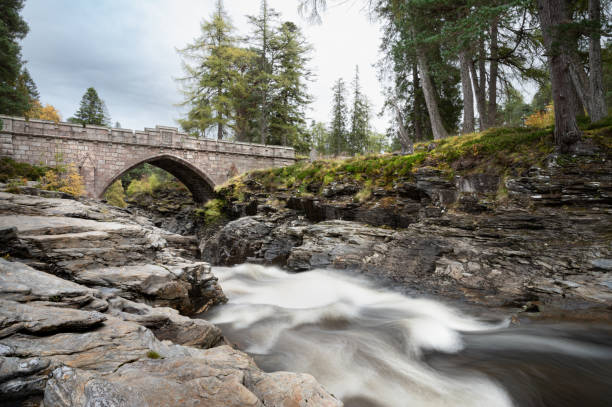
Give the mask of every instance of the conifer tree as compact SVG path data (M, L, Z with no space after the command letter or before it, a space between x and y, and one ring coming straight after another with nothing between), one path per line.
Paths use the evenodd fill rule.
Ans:
M347 150L347 127L348 111L346 103L346 86L342 78L339 78L335 83L332 89L333 93L333 97L332 118L330 132L330 152L335 155L339 155Z
M89 87L86 91L81 100L79 109L78 110L73 117L69 118L68 121L84 125L110 126L111 121L105 103L99 96L96 90L92 87Z
M0 0L0 7L0 114L23 116L32 106L33 101L39 97L35 83L30 76L21 57L21 47L19 43L26 35L29 29L27 24L19 14L24 5L24 0Z
M229 126L233 118L233 109L231 97L235 69L234 64L237 57L236 39L232 36L233 28L229 19L224 9L222 0L217 0L215 11L209 21L204 21L201 26L201 35L191 44L179 51L183 58L183 68L186 74L183 78L179 79L185 99L182 105L190 108L186 118L178 121L185 131L195 133L199 136L205 136L209 129L216 127L216 139L224 139L229 133Z
M357 65L355 71L355 76L352 83L353 91L353 103L351 111L350 126L350 131L348 135L348 152L354 155L355 154L364 153L367 148L368 142L368 138L370 131L370 107L365 95L362 94L359 75L359 69Z
M255 50L258 55L258 64L259 68L256 80L256 90L259 97L259 110L258 115L260 142L262 144L266 144L269 136L270 112L269 107L273 84L273 72L274 58L272 44L274 34L274 24L279 17L279 13L268 6L267 0L261 0L259 16L248 16L250 22L254 29L251 39Z
M270 99L268 110L270 114L269 131L269 144L293 145L299 151L307 152L310 147L305 139L307 135L305 128L305 106L311 102L311 97L308 93L306 81L310 78L311 73L307 66L308 59L307 55L310 49L298 27L293 22L284 22L271 41L271 47L275 56L272 72L272 82Z

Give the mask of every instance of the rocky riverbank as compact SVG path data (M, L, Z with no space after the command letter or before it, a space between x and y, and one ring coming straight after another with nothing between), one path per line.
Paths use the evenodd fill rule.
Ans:
M358 160L335 164L317 163L291 169L254 172L236 179L219 190L228 213L239 218L226 225L213 236L201 241L202 257L216 266L252 262L280 265L294 272L328 267L352 270L383 278L397 288L459 299L474 303L516 310L539 311L576 317L611 321L612 297L612 160L609 148L587 140L580 152L571 157L548 154L536 165L499 166L500 152L492 157L467 150L447 166L439 163L435 150L415 165L410 160L390 157ZM369 180L355 169L373 174Z
M0 238L2 242L0 268L0 406L28 405L61 406L93 405L150 406L185 405L230 406L342 405L309 375L281 372L264 374L250 357L226 344L219 329L207 321L188 317L227 300L209 265L194 258L195 239L167 232L154 226L149 220L95 201L70 199L53 193L29 189L29 195L0 193Z

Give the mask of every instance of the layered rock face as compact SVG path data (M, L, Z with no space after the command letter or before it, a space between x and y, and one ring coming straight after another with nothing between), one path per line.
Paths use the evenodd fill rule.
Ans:
M228 224L213 237L200 242L204 258L214 264L229 265L248 261L282 265L291 270L302 271L320 267L347 269L385 278L397 287L435 294L441 294L489 305L536 309L548 306L564 309L593 308L605 309L612 306L612 162L556 166L554 160L545 168L532 168L521 177L502 179L497 175L478 174L447 179L440 171L422 167L410 179L398 180L392 190L374 190L370 200L359 204L353 197L355 186L331 183L317 196L297 197L284 190L267 196L261 186L253 185L249 202L236 205L241 208L249 205L259 207L257 216L243 217Z
M0 259L0 406L32 405L53 406L158 406L181 405L206 406L341 406L340 402L328 393L309 375L289 373L263 373L248 355L225 345L220 329L203 319L192 319L187 316L227 300L208 264L189 257L192 240L157 229L147 220L93 201L82 201L0 193L0 237L4 259Z

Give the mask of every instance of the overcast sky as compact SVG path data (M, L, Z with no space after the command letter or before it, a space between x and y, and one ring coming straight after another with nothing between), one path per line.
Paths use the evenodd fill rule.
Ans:
M42 103L52 104L59 110L64 121L75 113L85 89L93 85L107 105L113 122L119 121L123 127L138 130L158 124L175 126L182 112L175 105L182 100L174 79L181 75L180 59L175 49L183 47L199 34L201 20L211 15L215 0L27 0L22 14L30 27L30 31L23 43L23 54L31 74L39 89ZM349 84L354 74L355 65L359 65L363 90L373 103L375 113L379 112L383 100L374 65L379 57L380 29L361 8L362 1L348 1L328 9L321 25L311 25L297 14L297 0L269 0L269 5L282 13L282 19L298 24L314 48L310 65L317 77L309 87L315 99L307 116L328 123L331 109L331 88L336 78L343 77ZM239 34L247 34L250 28L244 15L258 15L260 0L225 0L225 6ZM386 119L374 117L376 130L383 131L386 127Z

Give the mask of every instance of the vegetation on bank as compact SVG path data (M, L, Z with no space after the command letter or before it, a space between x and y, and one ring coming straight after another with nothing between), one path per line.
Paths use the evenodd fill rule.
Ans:
M534 165L542 165L555 149L553 137L553 127L544 128L532 127L510 128L493 128L479 133L475 133L415 144L415 153L408 155L397 155L389 154L360 156L343 160L322 160L311 162L302 161L287 167L255 171L238 176L216 189L222 199L243 201L253 185L260 185L261 190L271 192L288 190L299 195L317 195L333 182L356 184L360 191L353 197L357 201L362 202L369 199L374 188L392 189L396 181L411 180L415 171L425 167L442 171L450 180L455 174L496 173L502 175L519 175ZM608 157L612 154L612 115L594 124L582 123L585 141L594 144ZM572 157L561 156L559 162L563 162Z
M58 191L70 194L74 196L81 196L84 192L84 187L83 180L74 164L64 165L62 159L59 155L56 159L57 163L54 167L40 166L17 162L11 158L5 157L0 159L0 182L7 183L7 191L13 193L20 193L20 187L26 185L28 181L33 181L37 182L36 186L41 189L53 191Z

